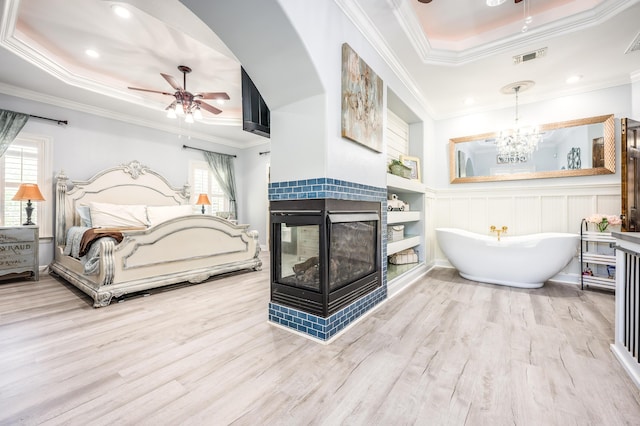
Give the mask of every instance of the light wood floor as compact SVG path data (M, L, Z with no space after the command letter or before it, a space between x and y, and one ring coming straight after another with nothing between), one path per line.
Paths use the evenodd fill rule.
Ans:
M134 425L268 425L609 425L640 424L640 393L623 371L609 349L613 334L613 295L549 283L539 290L525 290L472 283L459 278L453 270L439 269L399 294L326 346L267 324L268 269L261 272L241 274L93 309L87 296L43 273L39 282L0 283L0 424Z

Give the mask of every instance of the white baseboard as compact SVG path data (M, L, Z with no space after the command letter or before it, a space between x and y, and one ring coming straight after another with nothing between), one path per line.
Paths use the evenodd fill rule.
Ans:
M629 376L637 387L640 388L640 368L637 362L631 357L626 349L620 344L614 343L610 345L610 348Z

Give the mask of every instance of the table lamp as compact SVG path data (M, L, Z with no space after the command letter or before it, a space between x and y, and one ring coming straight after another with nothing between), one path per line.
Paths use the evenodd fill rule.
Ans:
M31 216L34 209L32 205L32 201L43 201L45 200L40 191L37 184L31 183L22 183L14 197L11 199L14 201L27 201L26 211L27 215L27 221L22 225L35 225L31 220Z
M202 214L206 213L205 212L205 205L211 205L210 201L207 194L201 193L198 198L196 205L201 205L202 207Z

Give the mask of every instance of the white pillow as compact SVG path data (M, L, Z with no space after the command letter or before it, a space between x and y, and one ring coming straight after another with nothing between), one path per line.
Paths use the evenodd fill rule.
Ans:
M93 227L107 228L116 227L137 227L148 226L147 214L145 205L123 205L106 203L90 202L89 205L90 209L91 221Z
M92 225L90 213L90 207L86 205L79 205L75 208L80 218L81 222L81 226L86 227L92 227Z
M192 205L186 205L164 206L147 206L147 215L149 222L150 226L154 226L158 224L174 218L179 217L186 216L194 214Z

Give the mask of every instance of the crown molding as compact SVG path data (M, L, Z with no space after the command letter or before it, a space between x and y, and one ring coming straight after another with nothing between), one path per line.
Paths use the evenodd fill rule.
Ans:
M417 20L408 0L386 0L393 6L400 25L420 59L426 64L455 66L466 64L493 55L524 48L534 42L540 42L556 36L600 24L638 2L640 0L608 0L589 10L532 29L526 33L519 33L471 48L462 50L433 48Z
M44 94L4 83L0 83L0 93L7 95L25 99L85 113L105 118L162 131L169 133L214 143L231 147L238 149L244 149L259 145L265 142L259 141L248 143L239 143L234 141L213 136L206 133L185 129L176 128L176 126L166 125L161 121L152 121L138 118L130 115L118 113L113 111Z
M166 108L164 104L141 98L138 94L116 88L74 73L52 59L54 56L42 51L17 37L21 33L15 29L21 0L5 0L0 27L0 46L68 85L93 92L101 95L158 111L162 111ZM97 108L84 104L38 94L15 86L9 89L4 85L7 94L52 104L92 114L166 131L172 127L145 120L139 119ZM242 122L241 118L206 117L198 122L208 125L225 126L240 126ZM247 147L224 139L210 136L205 133L194 133L193 136L204 140L240 148ZM182 133L182 131L173 129L172 133Z
M46 55L12 35L5 38L3 34L3 38L0 41L0 45L16 55L68 85L76 87L96 93L105 96L158 111L164 111L165 105L150 101L146 101L136 94L118 89L75 74L65 68L52 60ZM199 121L207 125L238 126L242 123L241 118L232 118L206 117Z
M414 11L409 2L401 0L387 0L387 2L391 7L401 28L407 36L410 42L420 58L428 58L433 50L418 20Z
M380 33L359 4L352 0L333 0L346 16L356 27L387 64L418 102L423 105L428 115L432 117L435 115L434 111L431 105L420 91L415 81L396 55L393 52ZM386 0L390 2L394 2L397 0Z

